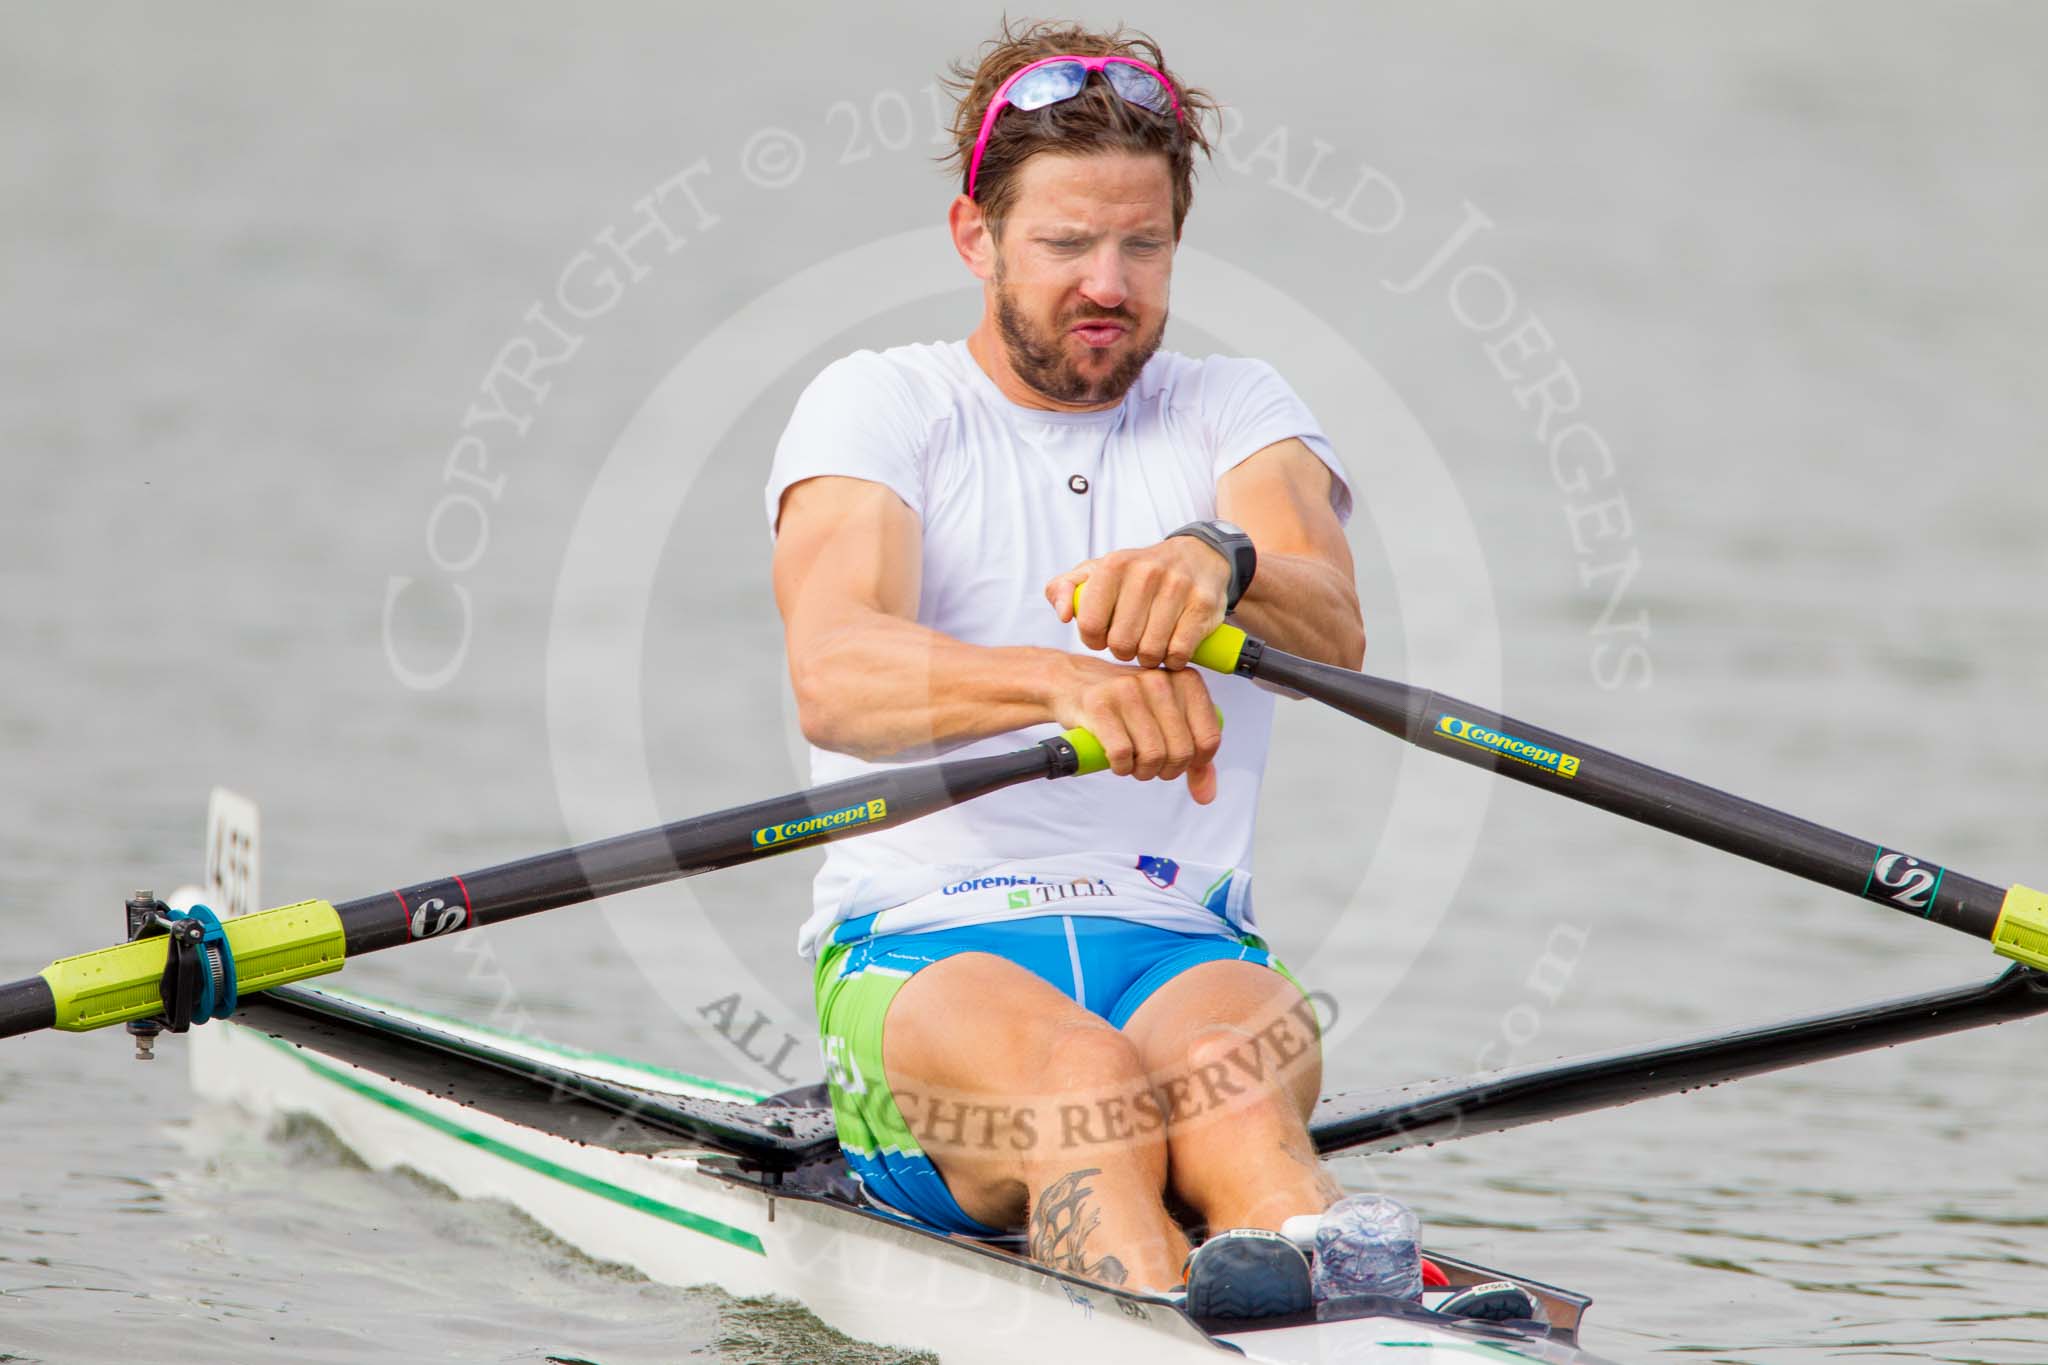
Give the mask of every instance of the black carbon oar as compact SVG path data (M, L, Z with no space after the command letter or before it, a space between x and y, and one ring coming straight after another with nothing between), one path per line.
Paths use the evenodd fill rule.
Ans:
M1100 744L1086 730L1074 729L1009 754L948 760L880 772L551 853L341 903L310 900L225 921L222 927L241 996L332 971L362 954L636 889L898 824L1022 782L1097 772L1109 766ZM0 985L0 1037L50 1028L81 1031L173 1013L172 939L161 933L54 962L39 975Z
M2003 889L1881 844L1871 843L1553 732L1431 691L1300 658L1223 624L1198 645L1192 662L1214 671L1260 679L1301 693L1415 745L1989 941L1998 953L2037 969L2048 969L2048 894L2020 885Z

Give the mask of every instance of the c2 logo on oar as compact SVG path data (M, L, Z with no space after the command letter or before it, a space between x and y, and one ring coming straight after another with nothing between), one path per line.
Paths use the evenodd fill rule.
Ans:
M410 923L411 937L416 940L449 932L460 926L465 918L463 908L449 905L439 898L429 898L413 911Z
M473 921L472 909L466 886L459 877L419 885L393 893L406 913L409 939L416 941L445 934L469 927Z
M1870 877L1862 894L1866 898L1891 903L1928 914L1932 910L1934 899L1947 869L1925 863L1911 855L1881 848L1873 863Z

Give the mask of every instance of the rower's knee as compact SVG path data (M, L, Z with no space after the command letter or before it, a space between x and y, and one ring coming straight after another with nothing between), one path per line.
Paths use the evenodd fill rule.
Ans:
M1185 1048L1186 1068L1200 1109L1224 1108L1231 1100L1270 1092L1275 1070L1260 1044L1257 1034L1241 1027L1217 1025L1205 1028L1190 1037Z
M1121 1164L1126 1161L1155 1162L1163 1157L1164 1115L1138 1049L1120 1030L1090 1027L1066 1030L1049 1045L1043 1079L1045 1099L1038 1107L1039 1136L1045 1160L1058 1164L1080 1160L1092 1165Z
M1173 1191L1212 1227L1280 1227L1281 1220L1294 1214L1319 1211L1341 1192L1319 1165L1305 1123L1320 1084L1319 1054L1273 1048L1269 1030L1212 1024L1191 1035L1182 1046L1182 1071L1168 1084L1178 1100L1169 1139Z
M1239 1025L1213 1024L1193 1032L1184 1043L1180 1083L1176 1085L1175 1119L1179 1120L1275 1104L1295 1105L1303 1093L1312 1095L1320 1080L1319 1057L1312 1034L1304 1037L1291 1018L1284 1017L1257 1030Z
M1045 1048L1047 1078L1057 1084L1074 1085L1117 1085L1142 1077L1143 1062L1137 1048L1124 1033L1108 1026L1092 1024L1061 1026L1047 1042Z

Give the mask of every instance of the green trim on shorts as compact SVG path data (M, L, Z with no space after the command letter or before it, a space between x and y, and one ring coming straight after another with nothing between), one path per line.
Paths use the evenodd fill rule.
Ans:
M841 1147L867 1157L885 1152L916 1156L924 1155L889 1088L883 1058L883 1037L887 1014L895 996L910 977L890 970L872 969L842 977L839 970L852 946L839 943L821 951L814 978L814 992L829 1091Z
M1311 1003L1311 993L1295 974L1279 958L1259 935L1248 932L1242 932L1236 935L1237 942L1242 946L1267 953L1268 957L1267 965L1294 986L1306 1003ZM1319 1041L1321 1036L1320 1021L1311 1007L1310 1016L1316 1028Z
M1268 953L1267 965L1290 983L1302 995L1304 1002L1310 1005L1309 1016L1317 1034L1318 1042L1322 1041L1320 1019L1314 1008L1311 993L1295 974L1270 949L1259 936L1247 933L1240 936L1241 943Z

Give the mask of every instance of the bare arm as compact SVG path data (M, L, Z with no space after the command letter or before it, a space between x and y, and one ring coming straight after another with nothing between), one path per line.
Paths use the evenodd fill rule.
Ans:
M1349 547L1330 500L1333 477L1328 468L1297 438L1265 448L1227 472L1218 485L1218 515L1245 528L1258 552L1258 564L1252 583L1232 615L1248 632L1290 653L1352 669L1362 666L1366 640Z
M819 477L794 484L783 496L773 572L800 721L807 739L821 747L873 760L930 751L1036 724L1086 725L1103 742L1114 771L1143 778L1188 776L1197 801L1213 795L1212 759L1219 739L1207 694L1193 674L1181 679L1051 649L970 645L916 622L923 545L918 517L890 489L854 478Z

